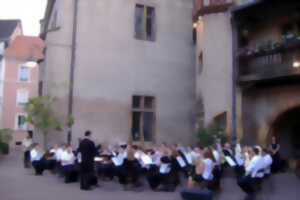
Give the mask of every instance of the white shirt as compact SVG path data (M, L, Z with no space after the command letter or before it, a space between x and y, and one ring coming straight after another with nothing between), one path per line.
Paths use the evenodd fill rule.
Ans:
M32 145L32 140L30 139L25 138L22 142L22 144L25 148L25 150Z
M205 164L205 168L203 173L202 176L205 180L211 180L213 179L213 175L212 173L214 166L214 164L212 160L207 158L203 160Z
M64 151L61 155L61 165L64 166L70 165L74 164L75 157L73 153L74 152L69 153L66 151Z
M273 162L273 161L272 157L268 154L263 157L264 161L264 170L265 168L264 173L266 174L270 174L271 172L271 166Z
M30 156L31 162L36 161L38 161L42 158L42 154L34 149L33 148L30 152Z
M216 165L220 165L220 156L218 152L219 151L213 150L213 152L212 152L214 157L216 161Z
M61 160L62 152L63 154L63 149L59 148L58 148L55 153L55 155L56 161L60 161Z
M258 155L257 155L253 157L250 162L247 168L246 169L246 176L249 175L251 175L252 178L261 178L263 177L263 173L261 176L261 173L257 173L262 169L263 169L264 165L264 160L262 156Z

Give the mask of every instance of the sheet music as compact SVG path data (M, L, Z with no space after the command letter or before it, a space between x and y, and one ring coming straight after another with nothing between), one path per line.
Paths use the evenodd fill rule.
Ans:
M112 161L115 166L121 166L122 165L124 160L119 157L114 157L113 156Z
M95 156L94 161L99 162L97 161L102 161L104 159L101 157L96 157Z
M160 173L165 174L169 173L171 169L170 170L169 164L163 164L165 163L161 164L160 169Z
M187 160L187 161L191 166L193 163L193 159L191 153L187 153L186 155L185 153L185 156Z
M146 155L142 155L141 158L142 162L146 165L149 165L153 163L151 157L150 157Z
M176 156L176 159L179 164L181 168L183 168L187 165L186 164L182 157L178 156L177 158Z
M236 164L232 159L231 157L227 156L225 156L225 159L230 166L232 167L236 166Z

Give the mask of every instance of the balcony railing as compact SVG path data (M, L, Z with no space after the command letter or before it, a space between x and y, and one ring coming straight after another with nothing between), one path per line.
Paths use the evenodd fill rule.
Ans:
M254 56L244 57L240 57L239 61L238 78L238 82L241 84L248 83L252 83L264 81L264 82L272 80L272 81L288 79L293 77L300 78L300 67L294 64L300 59L299 54L300 56L300 44L292 48L285 48L273 50Z
M226 11L230 5L231 6L233 4L233 0L194 0L193 17L195 21L196 21L199 16L206 14L218 12Z

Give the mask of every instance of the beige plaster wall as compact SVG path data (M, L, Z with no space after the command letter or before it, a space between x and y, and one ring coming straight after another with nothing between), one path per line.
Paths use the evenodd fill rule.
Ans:
M204 105L204 116L206 124L212 121L215 116L225 111L228 113L227 118L228 120L227 131L230 131L232 96L232 36L229 13L216 13L203 16L197 27L197 34L198 38L196 52L196 83L197 99L202 98ZM201 74L198 70L199 61L198 57L199 57L201 50L203 53L203 69Z
M126 140L130 139L131 117L131 99L133 94L139 94L152 95L156 97L156 142L160 143L164 141L171 143L180 142L186 144L193 142L195 97L194 46L192 42L192 0L129 0L125 1L113 0L104 0L102 1L79 1L78 28L74 92L74 113L75 123L73 127L73 138L75 142L77 137L82 137L85 130L89 129L94 132L95 140L112 143L121 140ZM68 88L60 88L52 89L51 84L63 84L69 81L71 28L70 18L72 14L71 5L66 2L60 4L60 18L61 30L49 33L47 37L46 74L46 92L57 95L61 101L55 107L62 113L67 111L67 102ZM136 3L144 3L155 7L156 17L156 42L143 41L134 39L134 20ZM65 132L60 138L66 138Z

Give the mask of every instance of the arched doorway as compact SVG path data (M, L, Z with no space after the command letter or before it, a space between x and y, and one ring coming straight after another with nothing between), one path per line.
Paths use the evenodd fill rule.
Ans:
M280 152L281 157L285 159L294 158L300 158L300 106L288 110L280 114L274 121L271 126L271 133L279 138L279 142L281 147Z

